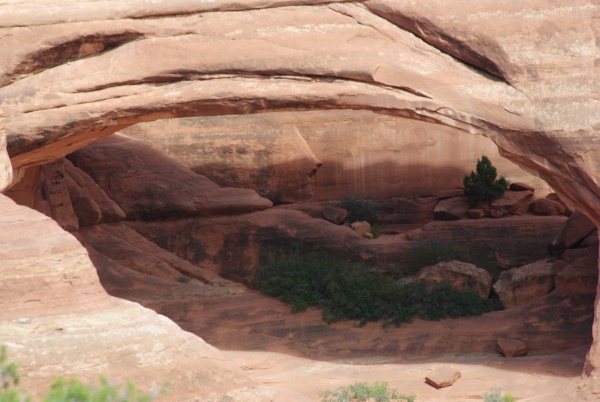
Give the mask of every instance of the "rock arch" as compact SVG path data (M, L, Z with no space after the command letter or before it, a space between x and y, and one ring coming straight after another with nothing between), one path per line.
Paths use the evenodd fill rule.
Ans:
M168 118L321 109L358 109L450 126L466 132L487 135L497 144L502 155L546 181L570 204L586 213L596 224L600 223L600 160L597 147L600 123L598 70L600 54L597 44L599 6L589 1L534 1L535 5L512 2L493 7L468 0L468 18L449 1L437 0L435 16L428 5L401 4L390 0L357 2L260 0L245 3L244 7L226 0L211 3L210 7L185 1L167 4L139 0L109 10L103 2L54 2L47 0L32 9L17 3L0 7L0 54L5 62L0 68L0 131L8 149L1 162L3 188L12 181L11 166L18 180L20 170L55 160L91 142L139 122ZM584 371L595 378L600 366L600 317L596 311L593 342Z

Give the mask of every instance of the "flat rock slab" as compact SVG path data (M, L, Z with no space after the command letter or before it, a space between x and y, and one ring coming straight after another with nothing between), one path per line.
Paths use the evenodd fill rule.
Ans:
M426 383L438 389L448 387L454 384L461 376L461 372L453 368L449 367L443 367L435 370L426 377Z

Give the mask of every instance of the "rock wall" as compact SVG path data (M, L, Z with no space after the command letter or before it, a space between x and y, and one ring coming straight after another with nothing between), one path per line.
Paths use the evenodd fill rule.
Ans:
M500 175L504 175L509 181L531 183L541 196L549 192L549 187L543 180L526 172L500 156L496 145L489 139L481 135L467 135L454 128L360 110L339 110L333 111L282 112L248 115L174 119L143 123L121 130L123 134L146 141L197 172L224 186L239 186L251 188L275 202L315 201L346 198L350 193L372 198L387 198L428 194L462 185L462 177L474 169L477 159L484 155L491 158Z
M596 224L600 223L600 160L597 141L600 128L599 99L599 4L589 0L544 0L496 2L438 0L420 3L379 0L356 2L310 0L194 1L163 2L136 0L107 6L107 2L42 0L34 3L10 2L0 6L0 130L0 188L11 182L11 171L3 146L5 138L15 181L24 176L24 169L60 159L83 146L136 123L169 118L315 110L368 110L381 114L447 126L463 132L488 136L497 144L501 155L548 182L568 203L586 213ZM22 316L39 297L40 287L28 288L25 280L35 268L18 263L3 268L3 280L11 284L2 296L9 306L23 306L17 316ZM584 371L593 379L600 375L600 308L596 309L594 340ZM68 327L49 307L44 313L55 330L45 333L44 343L59 339ZM56 262L69 278L70 273L93 271L91 265ZM33 239L48 239L40 233L22 232L37 251L45 249ZM14 216L11 203L2 203L2 218ZM50 301L59 309L78 305L54 298ZM68 345L52 348L57 357L67 356ZM92 330L88 342L96 345L100 331ZM19 329L19 339L41 339ZM53 291L59 284L45 282L43 290ZM20 356L28 356L30 348L20 347ZM48 371L60 371L69 361ZM22 230L10 225L8 234ZM103 326L92 319L90 328ZM7 243L16 242L10 234ZM22 299L11 297L17 291Z

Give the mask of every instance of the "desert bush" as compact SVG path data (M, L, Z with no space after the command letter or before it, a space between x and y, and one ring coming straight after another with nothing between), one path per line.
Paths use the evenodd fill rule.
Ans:
M466 195L476 201L480 200L491 201L500 198L506 190L508 183L504 177L500 177L500 179L496 180L497 175L497 171L489 159L484 155L477 161L476 168L476 172L471 171L470 175L465 175L463 181L465 192Z
M350 222L365 221L371 223L375 221L381 211L374 205L373 201L353 194L349 194L348 197L340 202L341 207L348 211L348 219Z
M484 402L513 402L517 401L517 397L512 395L508 393L501 394L501 390L497 387L493 387L489 393L485 393L482 398L483 398Z
M186 276L179 276L177 279L178 282L183 283L189 283L191 280L191 278Z
M410 321L417 317L430 320L437 320L445 318L479 314L501 308L498 302L480 298L476 293L456 290L447 284L442 284L429 288L424 284L414 284L398 285L391 276L371 270L364 265L338 259L326 252L305 249L298 245L268 249L263 256L263 262L255 281L256 286L265 294L275 297L292 306L292 312L304 311L309 307L323 308L323 318L326 322L331 323L342 320L357 320L362 326L369 322L382 321L384 325L392 323L396 325Z
M334 391L324 391L319 394L322 402L363 402L367 401L380 402L414 402L416 396L400 394L396 389L390 389L388 382L376 382L372 385L365 383L359 382L346 387L339 388Z
M128 381L124 387L120 387L101 377L99 386L83 383L77 379L69 379L59 378L52 382L43 402L149 402L166 393L168 388L166 384L155 392L143 393L132 383ZM8 363L7 347L3 345L0 348L0 402L30 402L31 398L26 391L15 387L19 382L18 366L14 363Z

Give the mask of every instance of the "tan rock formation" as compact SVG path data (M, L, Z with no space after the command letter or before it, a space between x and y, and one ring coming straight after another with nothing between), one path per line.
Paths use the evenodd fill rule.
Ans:
M22 177L24 168L54 161L86 144L139 122L165 118L315 109L361 109L449 126L469 133L487 135L499 146L500 154L547 181L568 204L584 212L596 224L600 223L600 158L595 144L600 125L598 73L600 54L596 39L600 34L598 3L587 0L539 0L502 3L466 0L458 8L455 1L411 2L373 0L362 3L280 0L193 2L151 2L136 0L107 7L104 2L42 1L33 6L23 2L9 2L0 8L0 85L2 141L0 145L0 188L11 176L2 148L5 135L15 177ZM600 307L585 373L600 377Z
M461 372L454 368L450 367L442 367L435 370L431 373L426 376L425 381L437 389L452 386L461 376Z
M35 211L19 205L0 195L0 312L0 344L8 345L11 358L21 365L22 385L39 396L55 377L72 375L93 380L100 375L122 383L129 379L145 390L162 385L163 380L170 380L174 386L166 400L182 400L196 397L201 399L209 395L237 400L271 400L277 392L255 386L239 367L229 362L220 352L197 337L183 331L170 320L136 304L108 296L100 284L96 271L83 248L71 235L61 229L56 222Z
M547 184L500 157L495 143L480 135L465 135L454 128L361 110L327 110L323 111L263 113L255 115L223 116L162 120L135 125L122 131L126 135L145 140L178 161L223 186L241 186L255 189L262 195L272 199L292 184L311 190L312 200L342 199L353 193L374 199L431 194L462 184L463 175L473 169L476 160L483 154L488 155L493 161L499 172L511 181L524 181L535 184L542 194L548 191ZM315 157L323 164L306 185L308 178L315 166Z

